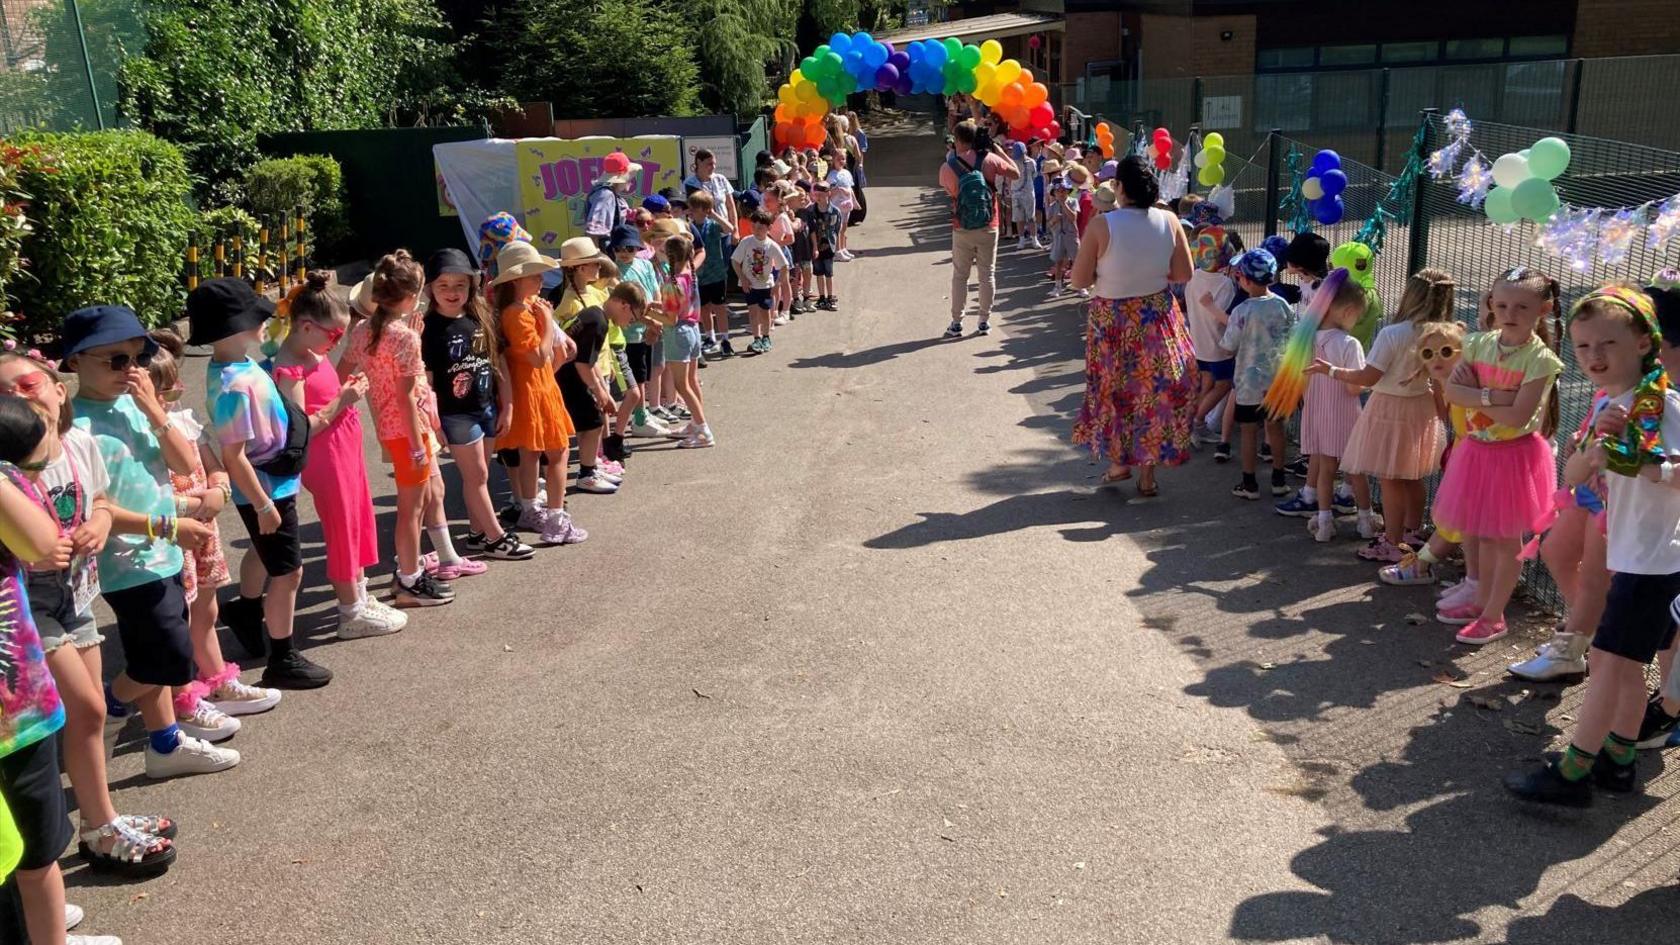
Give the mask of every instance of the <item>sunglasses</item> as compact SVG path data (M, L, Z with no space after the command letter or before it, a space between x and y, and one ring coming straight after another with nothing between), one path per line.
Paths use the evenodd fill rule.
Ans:
M159 392L159 396L162 401L166 403L175 403L181 400L186 390L180 386L176 386L163 391Z
M308 324L325 335L329 342L336 345L345 334L347 329L339 327L330 327L306 320L303 322Z
M1447 360L1453 358L1460 350L1451 344L1442 344L1438 348L1426 347L1420 347L1418 354L1421 360L1427 363L1436 359Z
M121 353L105 358L84 355L88 360L105 365L110 371L119 373L124 372L131 368L148 369L154 360L154 353L143 353L136 355Z
M32 398L42 392L46 387L50 379L44 372L34 371L23 375L13 384L0 383L0 394Z

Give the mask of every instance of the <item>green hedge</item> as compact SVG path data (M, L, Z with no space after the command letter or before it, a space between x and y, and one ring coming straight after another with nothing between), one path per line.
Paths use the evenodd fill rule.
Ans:
M110 131L94 133L28 133L12 140L19 145L40 145L39 152L23 160L18 187L30 196L28 215L35 229L22 243L31 277L14 285L26 332L54 332L66 313L91 304L118 303L132 307L149 326L179 318L185 295L183 282L184 252L198 217L188 204L193 184L180 149L145 132Z
M307 216L315 251L312 255L327 259L334 254L334 249L350 235L340 164L330 156L315 154L258 161L250 168L245 177L246 200L252 212L262 221L279 220L300 207Z

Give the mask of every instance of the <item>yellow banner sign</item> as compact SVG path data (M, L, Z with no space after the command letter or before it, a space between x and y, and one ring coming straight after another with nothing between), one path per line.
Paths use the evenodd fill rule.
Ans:
M643 169L631 182L626 198L634 208L643 198L664 188L681 186L680 138L662 138L522 139L517 144L519 191L525 227L533 236L537 248L554 253L566 239L583 234L589 194L602 172L603 158L619 149Z

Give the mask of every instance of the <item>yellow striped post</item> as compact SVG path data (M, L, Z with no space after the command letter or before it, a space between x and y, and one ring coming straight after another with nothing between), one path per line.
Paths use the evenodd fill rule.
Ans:
M244 241L241 233L236 233L232 238L233 257L232 262L232 275L237 278L242 278L244 273Z
M188 246L186 253L187 270L186 274L188 291L198 288L200 279L199 258L199 248L195 242Z

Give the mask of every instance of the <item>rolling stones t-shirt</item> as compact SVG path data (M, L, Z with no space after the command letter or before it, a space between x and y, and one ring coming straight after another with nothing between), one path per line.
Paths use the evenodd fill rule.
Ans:
M484 329L468 316L452 318L430 312L424 319L422 342L422 357L437 397L439 413L443 415L480 415L496 406L494 367L490 360L477 350L474 342Z

